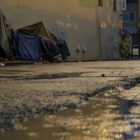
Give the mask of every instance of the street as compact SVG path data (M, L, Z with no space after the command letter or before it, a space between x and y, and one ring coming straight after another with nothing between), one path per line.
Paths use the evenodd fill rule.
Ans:
M13 140L17 139L24 140L47 140L45 139L53 140L57 139L64 140L128 140L140 140L139 130L140 132L140 113L139 109L140 105L140 85L140 61L136 60L131 61L104 61L82 62L47 64L36 63L36 64L25 65L1 66L0 71L0 140Z

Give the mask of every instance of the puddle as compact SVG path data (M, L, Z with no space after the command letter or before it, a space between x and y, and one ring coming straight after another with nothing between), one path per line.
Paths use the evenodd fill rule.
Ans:
M124 66L123 68L122 66L120 67L86 67L84 68L91 69L100 69L98 70L102 69L101 70L107 69L118 70L126 69L126 66L125 68ZM131 70L132 69L134 68L127 68Z
M50 74L45 73L40 75L28 76L15 76L11 75L9 76L5 75L1 75L0 78L5 78L19 80L37 80L50 79L54 79L69 78L74 78L81 77L83 73L84 75L86 73L87 74L92 72L74 72L72 73L64 73Z
M83 104L81 107L74 109L69 109L57 112L53 115L43 116L38 117L32 120L16 125L14 130L1 134L0 137L1 140L57 140L140 140L140 106L135 104L131 101L126 100L113 96L105 96L101 95L100 97L96 97L88 102Z
M46 79L56 79L65 78L69 78L80 77L81 74L85 72L74 72L72 73L65 73L51 74L47 74L37 75L33 77L29 77L23 79L25 80L33 80Z

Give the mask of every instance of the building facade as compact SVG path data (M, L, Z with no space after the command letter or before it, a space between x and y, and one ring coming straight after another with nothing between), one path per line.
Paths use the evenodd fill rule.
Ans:
M122 11L122 4L123 0L38 0L0 0L0 7L7 18L12 27L15 29L35 23L39 21L43 21L50 30L52 32L56 35L66 40L70 49L71 53L71 59L76 60L88 60L111 59L118 59L120 55L119 46L119 30L122 25L121 19Z
M139 2L140 3L138 0L127 0L127 5L126 3L127 7L126 5L126 11L123 12L123 27L128 30L128 31L131 35L132 37L132 41L133 45L135 45L139 44L139 40L137 34L138 36L139 30L139 7L140 9L139 4L140 6Z

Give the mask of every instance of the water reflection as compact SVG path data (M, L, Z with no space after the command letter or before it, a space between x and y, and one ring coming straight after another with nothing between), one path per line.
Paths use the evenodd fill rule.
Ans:
M28 122L23 123L22 127L20 126L14 130L10 132L0 135L0 139L5 140L18 140L16 139L25 140L80 140L124 140L131 139L138 140L140 135L140 112L139 105L133 107L132 101L124 100L114 96L100 96L102 97L97 97L91 100L87 103L80 107L76 109L72 109L58 112L54 115L46 116L42 116Z

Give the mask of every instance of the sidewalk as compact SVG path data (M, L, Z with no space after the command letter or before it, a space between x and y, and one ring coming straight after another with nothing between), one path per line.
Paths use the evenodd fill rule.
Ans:
M10 66L23 65L30 65L35 63L31 61L0 61L0 67L6 66Z

